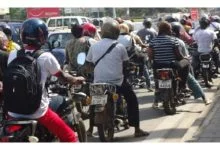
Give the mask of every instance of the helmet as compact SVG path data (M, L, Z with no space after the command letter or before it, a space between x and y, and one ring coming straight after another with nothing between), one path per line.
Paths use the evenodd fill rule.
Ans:
M165 19L165 21L169 22L169 23L178 21L178 19L171 16L167 16Z
M127 33L128 35L129 31L129 28L127 24L123 23L119 25L120 31L120 33Z
M181 24L178 22L172 22L171 25L172 31L175 36L178 37L180 36L180 33L183 28Z
M83 35L85 36L89 36L93 37L96 33L96 29L97 30L95 26L96 25L94 25L91 23L87 23L83 24L82 28L83 26Z
M181 24L184 25L186 24L186 19L182 18L180 21Z
M210 22L209 18L207 17L209 16L204 16L202 17L201 17L199 21L200 27L201 29L205 29L209 26Z
M150 28L152 25L152 19L150 18L146 18L148 19L144 19L143 24L145 27Z
M122 18L118 17L114 19L120 24L124 22L124 20Z
M132 21L128 20L124 22L128 25L129 29L129 33L130 32L134 31L134 25Z
M215 16L211 16L210 19L211 22L216 22L220 23L220 17L217 15L213 15Z
M20 33L23 44L39 46L43 45L46 41L48 36L48 29L45 23L41 20L36 18L31 18L33 19L27 19L27 20L23 22L21 29L21 33Z
M10 26L6 23L1 23L0 26L0 30L4 32L8 37L8 35L11 36L12 34L12 32Z
M119 33L120 35L119 23L116 21L109 21L105 22L101 28L101 34L102 38L118 39Z

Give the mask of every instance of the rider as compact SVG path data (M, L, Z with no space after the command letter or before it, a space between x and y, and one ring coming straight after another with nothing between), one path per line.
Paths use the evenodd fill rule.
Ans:
M219 47L219 43L218 42L217 37L214 31L213 31L208 28L210 24L210 20L209 20L208 16L204 16L200 18L199 22L200 26L197 30L193 35L193 37L198 46L198 52L199 53L195 54L195 59L193 61L193 65L194 69L195 69L199 67L199 55L202 54L207 53L211 53L213 57L213 60L216 62L215 60L220 58L217 57L216 59L215 55L216 55L213 50L214 47ZM211 83L206 83L206 87L211 87ZM216 68L218 68L217 66ZM216 71L217 73L217 70Z
M102 82L106 82L111 83L115 85L117 85L117 91L124 96L127 103L128 118L129 124L130 126L134 126L135 128L135 134L134 132L135 137L146 136L150 134L140 129L140 123L139 116L138 103L137 98L132 88L127 82L124 78L123 71L123 65L125 65L129 59L127 53L126 48L121 44L119 43L112 49L113 50L100 60L100 63L95 66L94 71L94 83ZM112 20L113 21L108 21L104 23L101 29L101 35L103 39L99 41L95 44L90 47L89 52L86 59L88 68L94 64L107 50L114 42L116 42L120 33L119 25L116 21Z
M7 50L7 52L9 52L13 50L20 50L21 48L19 45L12 40L12 32L11 28L7 25L3 26L0 26L4 29L2 31L4 32L8 39Z
M187 79L187 84L188 86L192 91L194 98L197 99L201 97L203 100L203 101L206 105L210 103L212 101L209 101L205 95L205 94L199 83L194 77L192 74L193 74L193 71L190 64L191 73L190 71ZM185 57L187 59L191 60L191 55L190 57L189 52L187 48L186 49L186 45L180 38L181 25L175 22L173 22L172 24L171 22L172 30L172 35L178 40L179 46L179 50L183 57Z
M78 70L77 57L78 53L83 52L85 52L87 55L90 45L91 45L97 41L93 39L95 38L94 37L96 32L96 28L93 24L89 23L87 23L83 25L73 24L71 30L73 37L72 39L67 42L66 47L66 64L68 64L68 69L71 71Z
M134 59L135 63L141 64L140 65L139 76L144 78L145 81L146 79L146 83L148 91L151 92L153 91L151 85L149 76L149 72L147 66L147 59L145 55L140 53L141 52L134 52L136 44L135 42L136 42L135 40L130 34L128 25L125 23L123 23L119 25L120 30L120 34L118 39L119 43L123 44L127 50L129 58L132 52L135 53L134 57L133 57L129 59Z
M155 69L161 69L159 68L166 67L171 68L175 66L177 69L179 73L180 78L182 79L179 86L181 90L185 89L186 81L188 76L189 70L189 61L182 56L179 52L179 45L177 40L173 37L171 37L172 30L171 26L168 22L164 21L162 21L159 26L159 31L158 36L151 41L149 47L149 56L150 60L153 60L154 77L156 77L155 74ZM158 107L158 101L156 96L159 94L157 88L159 87L155 87L155 97L156 97L154 102L153 107ZM163 44L160 43L165 43Z
M40 106L36 112L32 114L28 115L14 113L12 112L8 112L8 115L14 118L18 118L37 119L39 123L48 129L48 130L59 138L61 142L76 142L78 141L77 137L75 133L59 116L48 107L49 103L49 99L46 92L45 85L48 76L55 75L58 79L62 80L71 84L77 84L83 81L85 79L82 77L74 77L62 71L58 62L52 54L48 52L45 52L38 57L37 62L41 69L41 81L43 89L42 99ZM48 35L48 29L45 23L41 20L36 18L28 19L23 22L21 30L21 39L24 45L24 52L32 53L39 49L46 42ZM8 60L8 64L16 58L17 50L10 52Z
M156 33L155 29L152 28L152 19L150 18L148 18L143 21L144 29L139 30L137 33L137 34L145 44L149 43L151 40L157 36L157 31Z
M96 34L97 31L96 26L90 23L86 23L82 25L80 25L74 24L71 30L74 38L69 41L66 46L67 62L69 62L69 68L68 66L69 71L79 71L79 73L83 72L83 68L80 70L78 70L78 65L76 59L77 61L77 55L81 52L85 52L87 55L90 46L97 42L94 38ZM81 113L83 119L85 119L89 117L87 113L82 110L82 104L80 103L76 103L76 107L77 111ZM87 133L90 136L92 132L90 132L93 128L94 125L92 117L90 117L90 125L88 130ZM91 109L90 114L91 116L95 114L93 112L93 108L91 105ZM89 95L88 89L85 90L86 94ZM87 76L89 79L93 77L91 76Z

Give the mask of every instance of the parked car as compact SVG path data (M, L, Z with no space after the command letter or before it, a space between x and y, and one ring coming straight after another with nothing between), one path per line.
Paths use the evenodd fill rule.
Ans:
M84 16L60 16L58 17L52 17L48 18L47 22L46 23L48 27L49 32L50 31L55 31L57 29L64 29L69 28L69 26L73 23L78 24L82 25L81 24L90 22L89 18L88 18Z

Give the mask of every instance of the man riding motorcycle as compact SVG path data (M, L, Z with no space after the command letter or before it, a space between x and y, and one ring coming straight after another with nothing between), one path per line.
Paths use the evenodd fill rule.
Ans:
M156 69L159 69L164 67L167 68L176 68L181 79L180 85L179 86L181 90L185 89L186 81L188 76L189 70L189 61L182 56L179 50L179 44L177 40L175 38L171 37L172 29L170 24L166 21L162 21L159 26L159 31L158 36L151 41L149 47L149 57L153 62L152 67L153 65L154 73L154 77L156 77ZM155 86L155 97L156 97L154 101L153 107L158 107L158 103L157 96L159 94L157 89L159 88ZM154 80L157 82L157 79ZM163 43L165 44L160 44Z
M137 33L137 34L145 44L149 43L151 40L157 36L157 31L156 33L155 29L152 28L152 19L150 18L148 18L143 21L144 29L139 30Z
M52 54L48 52L43 52L37 59L37 63L40 67L41 76L42 92L42 96L40 106L34 113L30 114L20 114L8 111L9 118L16 118L37 119L38 123L47 128L50 132L58 137L61 142L76 142L78 141L77 137L75 133L58 115L49 108L49 100L48 95L46 91L45 84L48 76L53 75L57 77L62 80L71 84L76 84L81 83L85 79L82 77L74 77L62 71L58 62ZM33 19L28 19L24 21L21 29L21 40L24 45L24 49L19 51L25 51L25 53L32 53L40 49L42 45L46 42L48 35L48 29L45 23L41 20L36 18L31 18ZM17 56L17 49L9 54L8 63L9 65ZM4 100L7 101L7 99Z
M128 117L129 125L135 127L135 134L134 132L135 137L146 136L150 134L140 129L140 125L138 105L137 97L131 87L124 78L123 71L123 67L129 59L125 47L121 44L119 43L115 45L115 46L110 53L109 53L99 61L101 62L97 64L94 69L94 83L106 82L117 86L117 92L121 94L125 97L127 104ZM117 22L112 20L105 23L103 25L101 29L101 34L103 39L98 42L90 47L89 52L86 59L87 61L88 68L94 67L94 63L106 52L109 47L115 43L118 38L120 32L119 25Z
M195 55L193 62L193 66L194 70L198 69L199 65L199 55L202 54L211 54L215 63L217 70L216 68L215 72L218 72L218 59L219 59L218 55L215 51L215 47L216 48L218 49L219 45L215 32L209 29L210 21L207 16L204 16L200 18L199 22L200 26L193 35L193 39L194 39L198 46L198 51ZM206 83L206 87L210 87L212 86L210 82L208 83ZM211 72L210 73L211 75Z

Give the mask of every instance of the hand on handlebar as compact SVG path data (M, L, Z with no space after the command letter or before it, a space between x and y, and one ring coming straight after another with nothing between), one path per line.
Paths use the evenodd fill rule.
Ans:
M74 77L74 79L72 83L76 85L83 84L83 83L85 80L85 78L81 76L77 76L79 77Z

